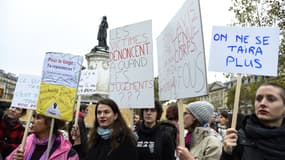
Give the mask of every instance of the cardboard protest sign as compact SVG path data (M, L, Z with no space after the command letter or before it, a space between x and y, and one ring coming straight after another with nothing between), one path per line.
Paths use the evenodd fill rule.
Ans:
M236 126L237 115L239 106L239 100L241 84L242 74L264 75L271 76L277 76L278 59L279 43L279 38L280 32L277 27L219 27L217 26L213 28L211 43L210 57L209 66L209 70L214 71L221 72L236 73L238 74L237 78L235 98L233 110L231 127L235 128Z
M20 149L23 150L25 145L26 139L26 138L28 134L30 123L32 117L32 113L33 113L31 110L36 110L38 96L39 94L39 89L41 80L41 76L29 75L24 74L20 74L17 81L11 106L13 106L21 108L32 109L28 112L28 118L26 124L25 131L22 140L21 144Z
M161 100L165 100L182 98L195 97L205 95L208 93L207 88L207 79L203 38L199 1L195 0L187 0L175 16L169 23L157 39L158 63L159 85L159 96Z
M22 74L20 75L19 76L16 85L11 106L15 106L16 107L30 109L35 110L36 108L37 101L39 92L39 88L41 80L41 76L29 75Z
M110 32L110 87L109 85L110 92L109 96L117 102L119 106L122 106L132 108L153 107L154 103L153 66L153 55L152 32L152 24L151 20L146 21L113 29Z
M76 56L67 54L48 52L45 57L44 62L42 80L40 87L40 92L38 100L37 108L37 112L44 115L58 119L67 120L69 121L72 120L73 114L73 109L75 101L77 88L79 81L79 77L81 69L81 65L83 60L81 56Z
M97 76L98 78L97 70L82 70L81 73L79 84L77 92L78 95L87 95L94 94L96 93L97 83Z
M213 29L211 43L210 55L209 64L209 70L219 72L235 73L248 74L258 75L277 76L278 58L279 44L279 38L280 32L277 27L226 27L215 26Z

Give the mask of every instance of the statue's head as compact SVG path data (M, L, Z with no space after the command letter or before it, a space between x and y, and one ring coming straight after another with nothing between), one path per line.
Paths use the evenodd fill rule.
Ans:
M107 17L105 16L103 16L103 20L107 20Z

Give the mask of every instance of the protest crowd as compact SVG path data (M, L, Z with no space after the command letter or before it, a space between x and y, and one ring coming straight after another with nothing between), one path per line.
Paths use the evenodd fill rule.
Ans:
M202 29L198 1L186 1L186 3L157 39L160 77L158 79L158 97L153 91L157 87L153 80L152 31L152 24L151 20L122 27L113 30L110 40L110 51L107 42L107 17L103 15L98 34L99 45L94 47L88 55L99 61L101 65L90 63L97 69L83 70L83 57L54 52L47 52L45 57L42 78L19 77L16 87L17 91L9 108L4 111L0 105L0 160L285 160L285 88L280 83L265 81L254 89L255 94L253 114L244 115L238 112L239 104L239 96L234 96L235 104L232 110L216 111L219 106L215 106L210 101L200 100L196 97L208 95L206 66L205 62ZM213 30L213 35L211 51L219 55L211 54L209 65L211 71L238 73L235 93L240 93L237 88L241 86L241 80L240 73L270 76L275 75L276 68L271 70L272 66L277 66L278 54L274 58L272 52L277 53L278 45L275 40L280 38L276 28L243 28L219 27L215 26ZM94 104L87 105L87 101L81 103L81 96L95 97L103 92L96 92L99 87L107 88L106 95L89 100ZM131 120L125 118L122 108L132 108ZM86 125L86 117L92 113L92 125ZM25 123L19 119L28 113L29 118ZM183 104L184 98L193 98L190 103ZM107 85L102 87L98 80L104 81ZM30 80L32 84L24 84ZM167 103L171 100L176 100L172 103ZM107 77L108 81L101 77ZM24 103L29 98L28 103Z
M33 111L33 116L25 146L21 149L21 141L25 130L18 118L25 114L26 110L12 106L8 109L0 112L0 144L1 158L8 160L23 160L46 159L46 155L55 160L59 159L110 160L173 160L177 159L184 160L229 160L233 159L242 160L262 159L271 160L280 160L285 158L285 148L283 143L285 140L285 123L284 119L285 109L285 89L278 84L270 83L264 83L256 90L255 105L255 112L251 115L246 115L239 119L238 123L240 123L238 128L231 128L230 123L230 113L224 111L220 113L215 113L213 104L206 101L197 101L189 103L184 109L183 115L184 123L184 130L179 130L177 104L171 104L167 109L165 118L161 121L161 116L163 112L162 106L159 101L155 101L154 108L143 108L139 114L140 120L135 122L135 127L130 127L123 117L118 105L112 99L104 98L96 103L94 126L87 132L84 122L84 118L86 106L82 105L83 106L79 113L80 117L79 123L75 125L73 120L68 124L61 120L56 120L51 126L51 118ZM185 146L180 145L177 136L182 132L185 136ZM63 127L69 136L65 138L59 129L63 129ZM49 142L48 138L53 125L52 139ZM51 144L49 153L47 153L48 143Z

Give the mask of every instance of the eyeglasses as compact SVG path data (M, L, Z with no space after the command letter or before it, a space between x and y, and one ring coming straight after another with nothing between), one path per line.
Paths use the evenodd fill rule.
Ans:
M184 111L183 116L189 115L187 114L192 115L190 112L185 112Z

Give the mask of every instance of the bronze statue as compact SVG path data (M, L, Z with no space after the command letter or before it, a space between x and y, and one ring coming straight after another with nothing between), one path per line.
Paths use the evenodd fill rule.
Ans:
M103 16L101 23L99 27L98 33L97 35L98 45L94 47L91 51L92 52L100 51L108 53L108 50L109 48L107 44L107 32L108 26L107 17L105 16Z
M98 43L98 47L104 47L107 51L109 47L107 45L107 32L108 26L107 17L105 16L103 16L101 23L99 27L99 29L97 37Z

